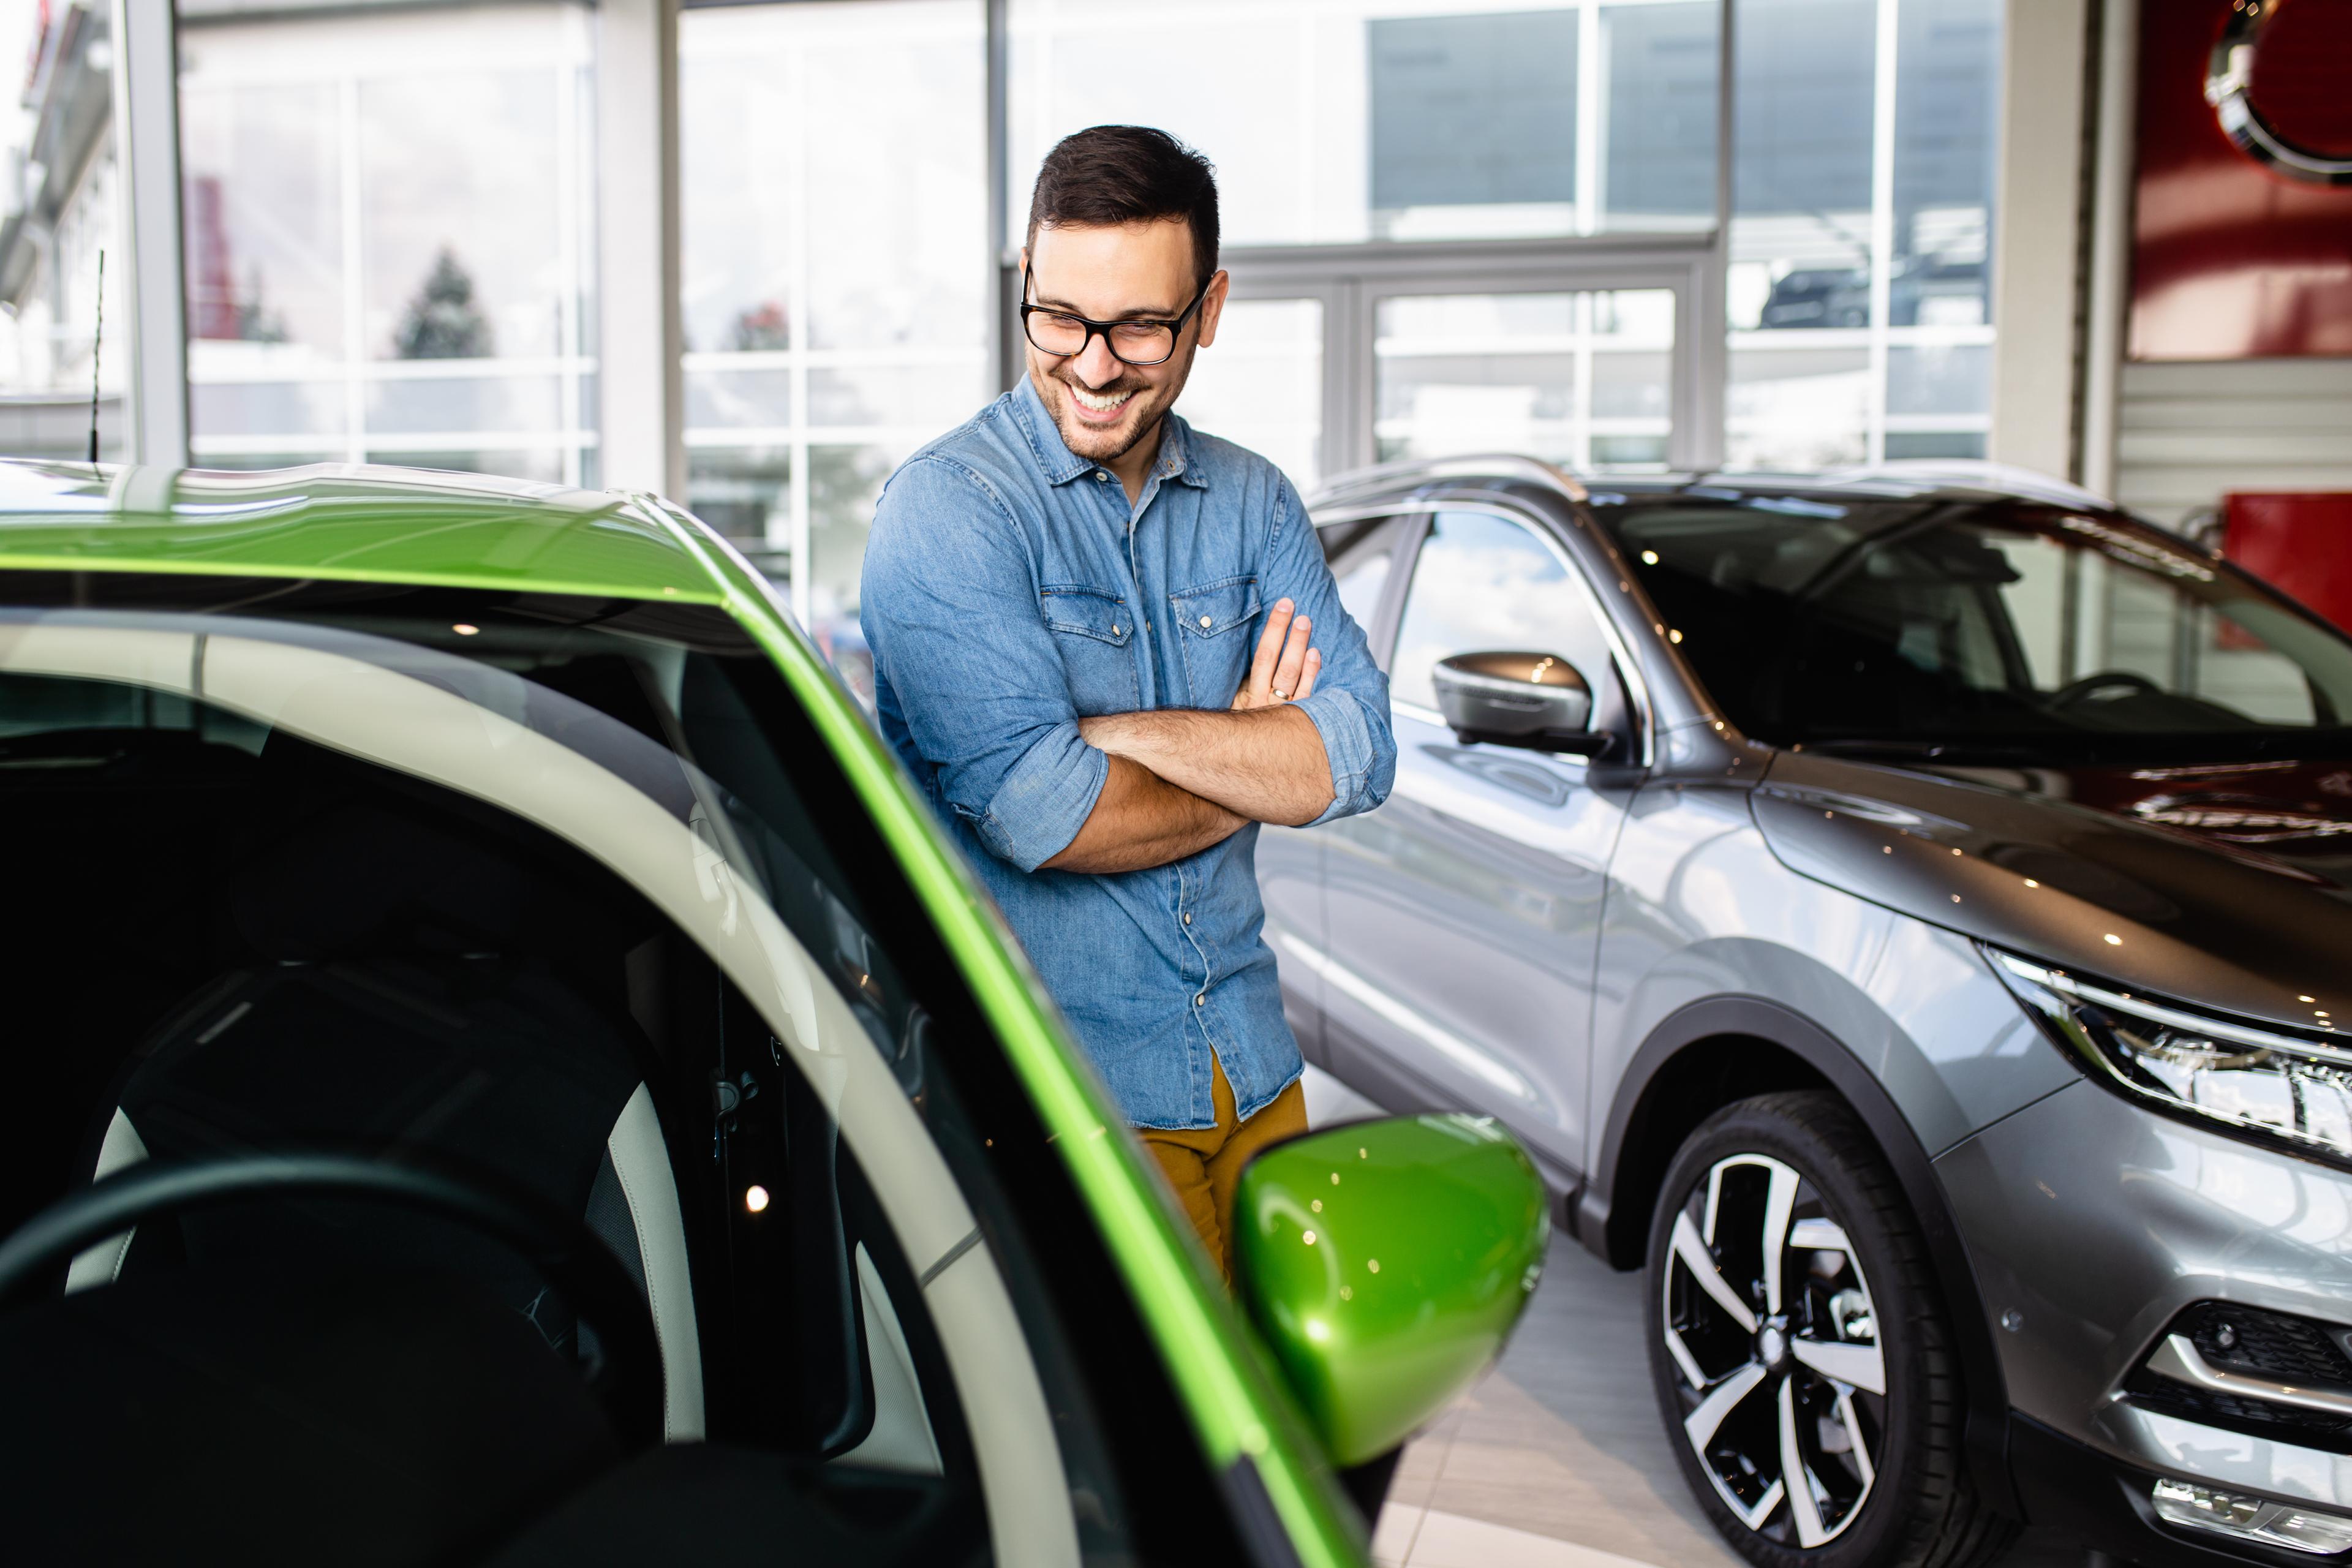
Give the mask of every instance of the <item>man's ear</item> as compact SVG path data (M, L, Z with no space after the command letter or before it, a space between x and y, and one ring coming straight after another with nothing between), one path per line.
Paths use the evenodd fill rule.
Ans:
M1203 297L1198 316L1198 347L1207 347L1213 343L1221 317L1222 308L1227 298L1230 287L1230 274L1221 268L1213 276Z

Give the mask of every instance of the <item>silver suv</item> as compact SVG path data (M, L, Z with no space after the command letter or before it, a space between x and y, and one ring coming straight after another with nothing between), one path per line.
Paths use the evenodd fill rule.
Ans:
M2028 1519L2142 1564L2303 1562L2352 1552L2352 640L2186 541L2067 489L1884 469L1827 477L1576 481L1524 458L1390 466L1328 487L1314 509L1342 595L1390 669L1400 763L1384 809L1317 832L1267 833L1259 865L1293 1021L1310 1058L1387 1108L1465 1107L1497 1115L1539 1156L1579 1238L1620 1269L1647 1268L1654 1385L1689 1483L1727 1539L1759 1565L1982 1563Z

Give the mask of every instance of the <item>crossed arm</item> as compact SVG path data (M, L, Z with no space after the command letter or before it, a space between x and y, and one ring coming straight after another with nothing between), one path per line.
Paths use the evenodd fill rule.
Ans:
M1212 847L1253 820L1295 826L1315 821L1335 798L1331 765L1314 720L1288 706L1310 694L1322 658L1309 644L1313 623L1284 598L1269 614L1247 677L1227 712L1168 709L1081 718L1080 737L1108 754L1109 771L1090 815L1067 847L1044 863L1049 868L1091 873L1129 871L1162 865Z

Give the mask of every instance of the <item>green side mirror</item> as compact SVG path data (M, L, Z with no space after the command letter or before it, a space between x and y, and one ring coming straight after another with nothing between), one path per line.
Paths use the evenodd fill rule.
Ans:
M1259 1153L1240 1177L1234 1220L1238 1293L1338 1464L1354 1466L1387 1452L1444 1406L1498 1354L1538 1279L1549 1230L1544 1187L1530 1160L1507 1132L1486 1120L1450 1113L1367 1121L1307 1134Z

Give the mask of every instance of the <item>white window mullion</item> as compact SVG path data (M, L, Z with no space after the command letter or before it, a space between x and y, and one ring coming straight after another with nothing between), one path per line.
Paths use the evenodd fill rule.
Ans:
M1894 229L1893 195L1895 136L1896 50L1899 0L1877 0L1872 177L1870 346L1867 404L1867 460L1875 463L1885 458Z
M808 432L809 423L809 228L812 222L809 176L808 53L804 44L790 50L787 76L793 141L788 160L789 209L793 217L788 227L788 342L793 354L790 375L792 442L789 448L790 481L790 604L803 628L810 626L813 611L813 577Z
M347 71L337 78L341 304L343 346L341 380L346 461L356 463L365 461L363 366L368 359L364 340L364 310L362 251L363 237L363 195L361 185L358 136L357 79Z
M1575 162L1576 174L1576 233L1587 235L1601 231L1603 196L1601 151L1603 101L1601 18L1598 0L1583 0L1579 14L1577 99Z

